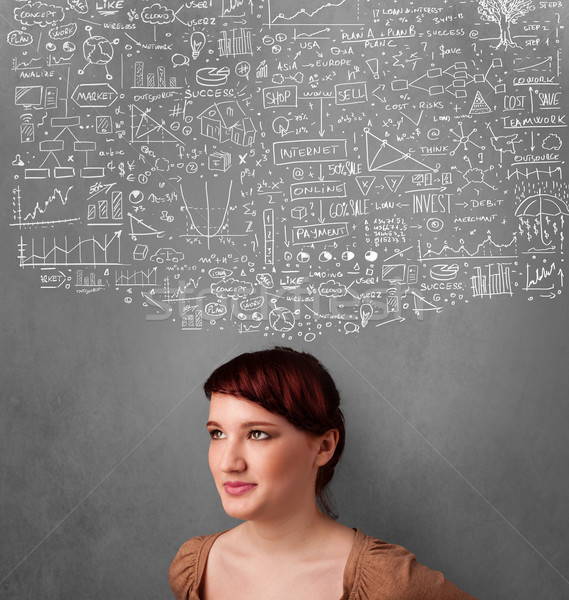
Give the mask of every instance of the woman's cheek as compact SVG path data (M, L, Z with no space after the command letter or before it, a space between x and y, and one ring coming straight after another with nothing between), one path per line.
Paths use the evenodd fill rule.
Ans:
M209 448L208 457L208 462L210 470L214 477L218 470L217 466L218 462L218 453L212 443Z

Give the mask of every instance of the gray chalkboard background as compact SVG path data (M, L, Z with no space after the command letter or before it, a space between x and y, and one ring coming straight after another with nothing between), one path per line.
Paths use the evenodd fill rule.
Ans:
M167 569L180 544L190 537L230 527L233 523L223 514L207 465L207 404L200 386L216 365L240 353L281 343L314 353L329 369L340 387L347 424L347 446L332 487L341 521L366 533L410 548L425 565L440 570L460 587L483 600L555 600L569 597L569 521L567 517L569 446L569 300L565 291L554 299L506 297L455 303L449 310L433 311L417 320L410 309L404 321L367 330L357 337L334 325L329 336L286 335L273 325L249 336L230 324L188 331L167 320L147 319L154 314L138 297L130 305L129 292L81 294L40 287L40 267L23 268L18 245L24 234L13 209L17 154L31 162L34 157L21 140L21 106L14 103L15 73L4 63L0 87L0 173L1 362L0 427L0 597L12 600L35 599L170 598ZM14 20L14 7L26 4L1 2L1 52L4 59L15 47L5 43L8 33L24 26ZM18 180L40 194L44 183ZM528 23L550 18L548 11L536 12ZM98 82L105 82L105 73L91 62ZM238 181L237 171L231 169L220 177ZM465 40L463 49L485 42ZM503 179L503 186L514 189L514 180ZM277 255L282 231L276 227ZM136 30L151 41L152 31ZM39 237L54 233L43 228ZM82 62L79 50L74 69ZM95 1L89 16L95 18Z
M182 333L174 336L153 322L142 328L134 315L99 299L79 307L51 296L40 297L28 291L7 259L8 247L2 241L3 273L14 278L3 287L2 386L2 590L5 598L169 598L167 567L180 544L191 536L231 526L220 507L207 467L207 403L199 388L205 376L224 358L265 344L231 335L187 339ZM363 346L353 340L308 347L333 371L341 389L348 426L348 446L333 485L341 520L375 536L407 546L426 564L441 570L456 583L481 599L564 598L567 594L568 525L566 515L568 446L567 435L569 378L567 332L567 303L559 303L543 316L531 305L512 311L506 306L477 311L461 309L410 331L386 330L373 342Z

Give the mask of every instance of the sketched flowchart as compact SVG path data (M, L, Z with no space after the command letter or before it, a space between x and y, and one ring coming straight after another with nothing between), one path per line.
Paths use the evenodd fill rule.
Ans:
M181 3L174 8L163 2L77 3L21 1L6 9L14 28L8 33L3 66L9 82L15 134L4 154L11 179L11 229L19 234L13 256L27 277L46 293L110 293L154 319L167 321L188 334L234 326L242 335L300 336L309 343L324 334L367 335L388 326L410 327L413 321L441 317L456 304L555 300L563 292L566 224L569 217L569 185L564 181L567 122L565 9L532 0L435 2L426 7L387 0L380 5L360 0L286 0L223 0Z

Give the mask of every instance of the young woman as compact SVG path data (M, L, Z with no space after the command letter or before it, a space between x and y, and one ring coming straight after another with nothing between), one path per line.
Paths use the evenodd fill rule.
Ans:
M329 373L314 356L278 346L273 349L240 355L214 371L203 387L210 402L208 429L210 436L209 465L226 514L244 522L231 530L190 539L179 550L170 567L169 583L177 600L331 600L474 600L437 572L419 564L412 553L400 546L390 544L338 523L326 496L326 489L344 447L345 433L338 391Z

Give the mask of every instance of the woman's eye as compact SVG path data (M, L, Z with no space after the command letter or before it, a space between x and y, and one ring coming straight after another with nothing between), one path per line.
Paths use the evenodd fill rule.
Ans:
M220 439L224 436L223 432L217 429L213 430L209 430L209 434L212 439Z
M260 440L269 439L270 437L268 434L262 431L258 430L252 430L249 435L251 439L256 440Z

